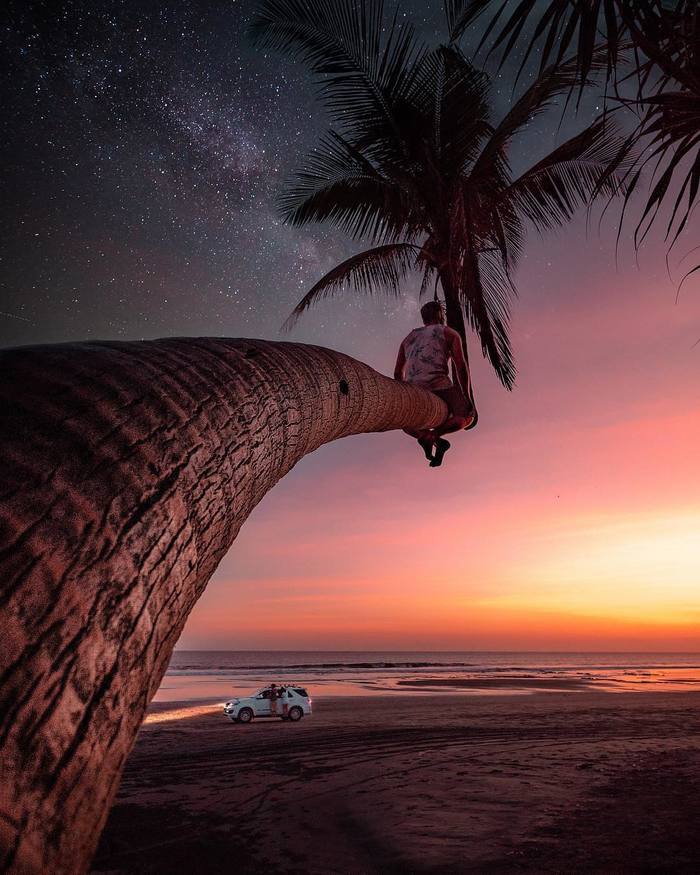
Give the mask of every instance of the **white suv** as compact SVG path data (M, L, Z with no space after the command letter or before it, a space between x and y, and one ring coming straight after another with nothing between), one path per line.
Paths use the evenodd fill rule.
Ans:
M248 697L234 699L226 703L224 707L224 714L234 722L248 724L255 718L266 717L277 717L297 723L303 716L312 714L311 700L306 689L298 686L279 685L275 687L267 687Z

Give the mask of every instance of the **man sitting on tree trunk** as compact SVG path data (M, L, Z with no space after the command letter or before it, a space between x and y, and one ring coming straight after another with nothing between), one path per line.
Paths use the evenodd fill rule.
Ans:
M440 467L445 453L450 447L450 443L441 436L464 429L472 423L475 413L471 400L470 378L460 335L445 324L445 315L441 302L431 301L422 306L421 313L424 325L413 330L403 341L400 347L394 373L395 379L409 382L430 390L444 400L450 413L443 424L436 428L420 431L405 430L407 434L417 439L432 467ZM451 360L458 385L454 386L448 374Z

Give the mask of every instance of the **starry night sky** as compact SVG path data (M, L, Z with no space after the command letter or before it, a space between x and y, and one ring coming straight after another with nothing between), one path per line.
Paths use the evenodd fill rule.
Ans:
M319 276L357 247L330 228L287 229L278 218L274 200L290 171L314 145L327 122L314 96L314 85L304 69L280 57L256 52L246 32L254 0L218 2L99 2L38 3L12 3L3 35L6 85L3 124L5 192L0 342L4 345L83 339L149 338L168 335L259 335L273 338L294 304ZM330 332L330 343L341 344L350 331L367 328L355 316L368 302L335 305L310 329L301 328L300 339L317 339L318 332ZM442 4L414 2L399 6L429 42L444 37ZM493 99L498 112L506 110L510 96L508 67L495 77ZM379 303L372 314L393 316L397 302ZM591 118L596 98L592 96L575 127ZM540 127L529 145L525 136L521 154L529 156L542 132Z

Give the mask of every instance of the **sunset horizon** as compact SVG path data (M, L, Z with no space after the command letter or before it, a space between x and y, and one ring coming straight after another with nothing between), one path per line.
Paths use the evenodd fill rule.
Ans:
M396 435L362 436L325 446L299 464L253 514L190 617L178 648L200 649L234 640L277 649L271 627L293 647L326 648L340 633L348 646L398 648L404 634L409 647L437 648L480 649L700 650L700 518L696 450L700 442L700 386L695 371L700 303L689 290L677 305L670 279L650 283L633 264L615 271L614 247L604 248L594 237L584 248L602 255L592 269L588 302L568 291L561 262L553 260L551 273L535 281L548 246L533 243L522 281L529 288L539 283L538 303L518 304L514 333L521 360L515 392L505 394L478 358L472 363L481 423L452 453L443 472L422 471L410 442ZM349 337L343 348L388 373L392 354L372 331L381 318L377 303L355 335L364 339L362 351ZM324 304L319 316L309 315L297 331L310 340L332 306L360 321L358 308L344 302ZM409 298L395 307L392 331L398 340L416 323L417 307ZM577 227L558 235L575 241ZM349 634L347 623L357 623L358 635ZM374 622L376 631L358 631Z

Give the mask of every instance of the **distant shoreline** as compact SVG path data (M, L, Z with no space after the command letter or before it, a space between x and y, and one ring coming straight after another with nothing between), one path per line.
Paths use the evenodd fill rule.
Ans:
M455 695L472 696L482 691L497 695L531 695L537 692L598 690L611 692L661 690L700 689L700 653L608 652L385 651L188 651L175 651L155 698L159 702L210 700L224 701L237 695L247 695L271 682L301 684L313 691L312 695L325 697L346 696L419 695L428 696L450 689Z
M480 689L534 689L541 690L545 689L568 690L590 689L595 687L595 683L591 681L573 678L569 679L547 679L528 677L505 677L501 678L455 679L431 678L412 680L400 680L396 683L401 687L425 688Z
M698 695L700 691L693 687L680 684L672 689L651 683L634 691L589 681L566 679L520 679L502 678L473 680L465 679L424 679L413 681L399 681L400 688L391 691L344 694L337 695L311 690L315 705L326 703L350 703L355 700L367 702L384 702L413 700L420 701L443 699L454 701L467 699L475 702L482 699L503 701L512 697L540 698L555 694L568 695L577 699L587 694L617 697L633 695L645 697L664 695L673 696ZM235 696L231 693L223 697L210 696L188 699L161 699L150 703L145 722L152 723L167 714L168 720L187 719L221 709L224 701Z

